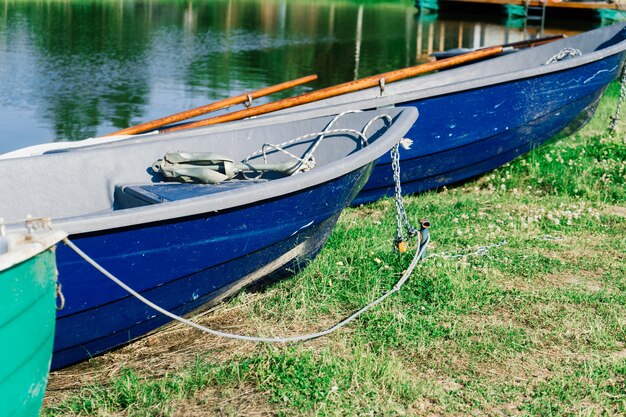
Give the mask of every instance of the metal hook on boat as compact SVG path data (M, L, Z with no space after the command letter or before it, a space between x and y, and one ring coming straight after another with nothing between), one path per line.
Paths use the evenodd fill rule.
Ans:
M384 77L379 79L379 84L380 94L381 96L384 95L385 87L385 79Z

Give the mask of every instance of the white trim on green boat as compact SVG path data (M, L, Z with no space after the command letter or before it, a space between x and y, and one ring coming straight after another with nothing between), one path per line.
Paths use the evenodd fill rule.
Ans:
M34 231L19 233L10 233L6 236L0 232L0 239L4 239L8 245L8 252L0 254L0 271L3 271L13 266L31 258L45 251L64 239L67 235L64 231L56 230L36 230Z

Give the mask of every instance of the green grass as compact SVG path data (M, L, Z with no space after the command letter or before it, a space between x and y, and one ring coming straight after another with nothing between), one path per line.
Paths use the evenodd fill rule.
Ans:
M491 248L486 256L469 256L453 259L434 258L419 265L404 288L340 332L313 342L283 346L243 344L215 339L177 325L79 367L52 374L43 416L87 415L173 416L192 415L520 415L589 416L626 415L626 145L623 138L626 126L622 121L620 135L609 136L603 130L616 101L618 85L611 86L593 121L579 133L548 144L519 159L462 186L406 198L410 219L428 217L433 225L431 253L472 253L479 245L508 244ZM323 329L391 288L410 260L410 255L398 256L391 251L394 234L393 202L389 200L345 211L323 252L307 269L258 293L243 293L198 320L202 323L244 333L278 336Z

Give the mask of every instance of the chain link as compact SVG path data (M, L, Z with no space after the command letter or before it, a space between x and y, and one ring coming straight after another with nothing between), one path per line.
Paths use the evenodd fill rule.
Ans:
M616 110L613 116L611 116L611 121L609 127L609 132L612 134L616 133L618 122L620 121L623 104L626 99L626 64L622 67L622 71L620 83L620 92L617 105Z
M396 208L396 217L397 227L396 238L394 242L394 249L403 252L404 239L403 234L403 228L406 229L409 238L416 236L418 234L418 230L410 224L407 216L401 189L400 166L399 148L400 144L396 144L391 151L391 155L393 175L395 191L394 197Z

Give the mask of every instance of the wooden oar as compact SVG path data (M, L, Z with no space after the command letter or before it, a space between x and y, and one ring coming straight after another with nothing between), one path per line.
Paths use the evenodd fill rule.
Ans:
M191 118L234 105L248 102L254 99L265 96L316 80L318 76L314 74L286 82L254 91L248 94L244 94L192 109L127 128L111 133L103 136L129 135L141 133L156 129L163 126Z
M502 45L504 47L521 48L532 47L552 42L553 41L565 38L565 34L555 34L557 35L552 35L540 38L519 41L506 44Z
M227 122L264 114L320 100L377 86L382 82L386 84L437 70L439 70L499 54L503 51L503 46L497 46L450 58L384 73L322 89L243 110L163 130L160 132L169 132L205 126Z
M565 38L564 34L558 34L545 37L514 42L500 45L506 50L527 48L549 43L556 40ZM439 60L456 56L480 50L486 49L487 47L482 48L472 49L463 48L431 53L430 56L436 60Z

